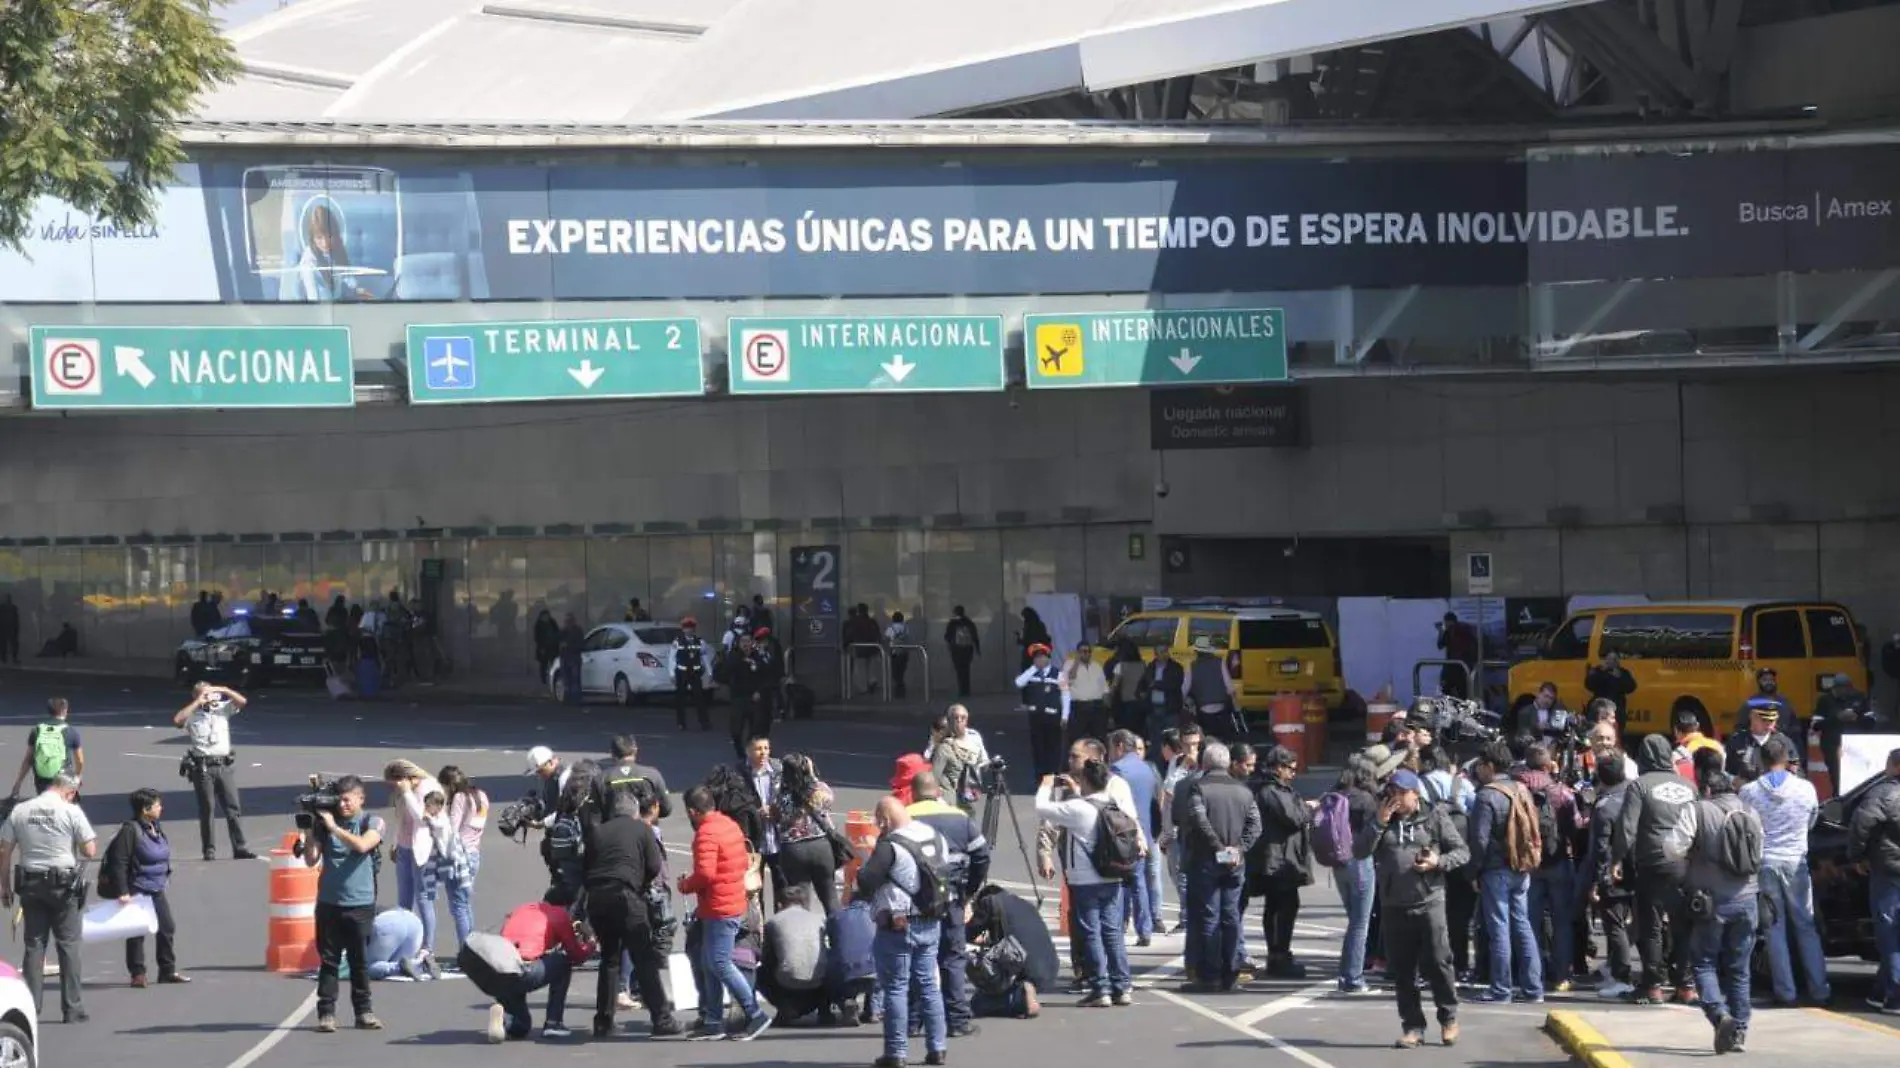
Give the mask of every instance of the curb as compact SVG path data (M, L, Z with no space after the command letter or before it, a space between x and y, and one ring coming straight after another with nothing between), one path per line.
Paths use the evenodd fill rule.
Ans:
M1611 1047L1607 1039L1575 1011L1555 1010L1548 1014L1544 1028L1568 1053L1588 1068L1635 1068L1628 1059Z
M1855 1027L1859 1029L1891 1037L1900 1038L1900 1029L1882 1022L1854 1015L1816 1007L1808 1007L1805 1011L1825 1019Z

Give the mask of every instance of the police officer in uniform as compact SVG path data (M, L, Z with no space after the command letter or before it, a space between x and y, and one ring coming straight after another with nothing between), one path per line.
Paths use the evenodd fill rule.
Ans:
M1034 643L1025 650L1031 658L1031 665L1017 677L1015 684L1021 692L1022 704L1027 709L1034 778L1063 772L1064 750L1063 732L1069 717L1070 699L1064 673L1052 663L1050 645Z
M213 799L225 815L234 859L245 860L257 858L247 847L241 821L242 811L230 736L229 717L244 709L247 699L234 690L200 681L194 687L192 701L173 716L173 724L186 730L189 747L180 772L192 783L197 802L203 859L215 860L215 841L212 823Z
M674 644L675 711L679 730L687 729L687 706L689 699L696 708L700 730L710 731L709 694L704 684L706 672L706 643L698 636L696 620L688 615L681 622L681 631Z
M59 964L63 1018L69 1024L89 1019L82 1002L80 949L83 925L81 908L84 888L80 867L82 860L96 857L95 831L76 802L79 780L68 771L57 776L43 793L16 806L8 820L0 826L0 871L10 871L12 879L0 888L0 902L9 912L17 902L22 909L25 946L23 972L37 1012L42 1002L45 955L49 938L55 943Z

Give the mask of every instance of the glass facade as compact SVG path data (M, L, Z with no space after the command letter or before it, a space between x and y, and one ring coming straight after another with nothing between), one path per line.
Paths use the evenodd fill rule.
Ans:
M915 643L926 646L934 695L953 693L954 675L940 639L953 608L962 605L979 627L985 655L976 664L980 689L1004 687L1016 661L1011 645L1018 613L1030 594L1073 593L1085 598L1136 597L1159 592L1159 571L1150 558L1131 559L1131 536L1150 546L1155 541L1147 525L1099 524L991 529L867 529L843 531L702 533L631 536L413 539L298 543L0 547L0 593L10 593L22 611L21 649L29 657L67 621L80 630L82 656L103 661L169 659L189 632L189 611L200 590L220 594L227 606L249 605L274 592L290 604L306 598L321 616L337 596L357 605L395 590L413 597L424 559L444 560L441 641L461 672L487 676L533 673L532 622L544 608L558 620L570 612L586 626L622 618L634 597L659 620L695 615L708 633L718 634L737 606L761 594L783 628L789 624L787 559L793 546L836 542L843 546L842 581L846 605L867 604L881 623L903 611ZM837 685L829 664L803 668L823 693ZM909 678L914 691L921 687L924 658L913 653Z

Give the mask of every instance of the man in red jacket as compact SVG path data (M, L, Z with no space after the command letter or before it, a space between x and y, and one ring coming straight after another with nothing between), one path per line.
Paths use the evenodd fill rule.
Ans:
M694 829L692 872L679 878L680 893L695 895L700 941L698 966L700 1023L689 1039L697 1042L724 1038L725 993L729 991L746 1012L746 1029L731 1037L736 1041L754 1040L772 1025L774 1017L761 1008L747 980L733 962L733 949L747 913L748 896L745 884L749 858L747 840L737 823L716 809L711 791L702 785L689 790L684 800Z

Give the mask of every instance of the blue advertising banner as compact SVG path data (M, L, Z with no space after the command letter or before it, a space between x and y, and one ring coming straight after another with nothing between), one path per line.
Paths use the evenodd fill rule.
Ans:
M1639 277L1746 275L1893 266L1900 240L1891 190L1900 185L1900 147L1875 147L1691 155L1621 155L1532 162L1448 160L1185 160L1149 166L1113 161L942 166L918 164L815 165L764 158L755 166L338 165L288 161L191 163L162 194L153 226L121 232L49 199L36 209L23 253L0 252L0 302L295 302L850 297L1096 293L1203 293L1410 285L1499 285Z

